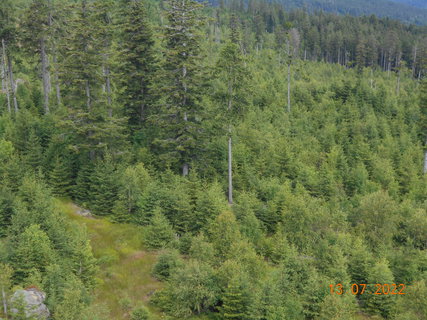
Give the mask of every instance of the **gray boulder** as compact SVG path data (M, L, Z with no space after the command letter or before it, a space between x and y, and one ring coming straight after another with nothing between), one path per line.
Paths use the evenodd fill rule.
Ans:
M34 318L39 320L43 320L47 319L50 315L50 313L47 307L43 302L46 298L46 294L35 288L31 288L23 290L17 290L13 295L11 299L12 305L15 307L11 309L11 312L16 314L20 312L17 308L21 309L24 308L26 317L30 318Z

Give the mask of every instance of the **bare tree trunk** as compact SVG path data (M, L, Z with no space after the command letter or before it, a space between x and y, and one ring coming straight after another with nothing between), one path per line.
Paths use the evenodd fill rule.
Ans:
M399 95L400 93L400 83L401 71L399 67L398 74L396 88L396 95Z
M86 101L88 111L91 111L91 97L89 81L87 79L85 82L85 88L87 100L87 103Z
M396 88L396 95L399 95L400 93L400 86L401 70L401 53L399 53L398 57L396 59L396 65L398 69L398 74Z
M53 57L53 62L55 66L55 78L56 96L58 107L61 103L61 94L59 77L58 66L56 50L54 48Z
M186 162L185 161L182 167L182 172L183 176L187 176L189 173L189 164ZM184 88L184 92L183 105L184 107L186 104L187 98L186 100L187 87L185 81L183 84ZM182 72L183 78L186 78L187 72L186 66L184 65L182 69ZM187 112L184 112L184 122L188 122L188 119ZM185 52L184 54L186 54Z
M412 76L415 77L416 66L417 58L417 45L415 45L414 50L414 57L412 65Z
M50 77L48 69L48 58L46 52L45 40L43 37L40 41L40 50L41 56L42 74L43 88L44 98L44 104L45 114L48 114L50 110L49 109L49 104L50 82Z
M233 87L230 80L228 82L228 106L229 120L230 122L228 128L228 136L229 134L228 141L228 201L230 205L233 204L233 191L232 170L232 135L231 137L232 132L231 121L232 101Z
M289 61L287 71L287 110L289 114L291 111L291 99L290 95L291 91L291 64Z
M104 72L106 84L107 101L108 105L108 113L109 117L112 117L112 106L111 89L111 85L110 70L108 66L104 67Z
M146 103L142 102L140 108L140 124L142 124L144 120L145 112L145 104ZM141 84L141 96L144 96L145 92L144 91L144 81L142 78L141 81L142 79Z
M8 314L7 301L5 291L3 285L2 288L2 292L3 308L3 312L6 318L7 320L8 318Z
M12 92L14 107L15 112L18 112L18 105L16 95L16 88L14 79L13 74L11 57L9 55L8 60L8 67L10 84Z
M188 176L189 172L189 165L188 163L184 163L182 167L182 172L183 176Z
M228 182L229 186L228 191L228 201L230 205L233 204L233 189L232 170L232 144L231 129L231 125L229 128L228 151Z
M427 136L426 138L425 145L426 149L424 155L424 164L423 173L426 174L427 174Z
M8 82L7 77L7 68L8 70L6 63L6 48L4 39L2 39L2 64L3 72L2 76L3 76L2 80L5 86L5 88L7 99L8 112L11 113L11 107L10 94Z

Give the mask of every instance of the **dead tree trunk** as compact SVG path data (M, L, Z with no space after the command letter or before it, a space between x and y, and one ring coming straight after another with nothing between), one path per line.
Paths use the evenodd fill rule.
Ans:
M58 67L57 56L56 51L54 46L53 58L53 62L55 66L55 78L56 96L58 107L61 103L61 94L59 76Z
M112 117L112 106L111 89L111 85L110 68L107 66L104 67L105 85L107 97L108 111L109 118L110 117Z
M11 88L14 107L15 112L18 112L18 104L16 96L16 88L13 74L11 57L9 55L8 58L8 65L9 79Z
M2 70L3 68L2 76L2 80L5 88L7 99L8 112L11 113L11 107L10 94L7 76L7 70L8 70L6 62L6 47L4 39L2 39Z
M232 81L229 81L228 86L228 111L230 119L228 120L230 121L228 129L228 136L229 134L228 141L228 201L230 205L233 204L233 190L232 169L232 128L231 124L232 98L233 88L231 82Z
M8 319L8 315L7 300L4 288L2 285L2 294L3 308L3 312L6 318L7 319Z
M48 68L48 64L49 64L47 55L46 50L46 42L43 36L40 40L40 52L41 56L42 76L43 88L44 100L44 104L45 114L48 114L50 110L49 109L49 104L50 82L50 77Z
M425 146L426 150L425 148L424 157L424 164L423 173L426 174L427 174L427 138L426 136Z
M291 64L289 61L287 68L287 110L289 114L291 111L291 99L290 95L291 91Z

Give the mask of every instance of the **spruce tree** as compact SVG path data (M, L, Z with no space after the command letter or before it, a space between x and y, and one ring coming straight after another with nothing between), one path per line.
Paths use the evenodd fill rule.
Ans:
M201 145L201 129L200 125L202 114L200 101L202 88L200 59L200 34L199 30L202 20L199 12L202 5L193 0L169 0L166 13L168 21L164 31L166 44L165 61L163 65L163 72L159 89L165 97L154 119L155 123L162 131L156 142L162 153L161 160L180 168L184 176L188 176L190 163L195 159L196 151Z
M245 298L239 285L236 280L232 279L228 284L222 297L222 301L223 303L220 309L221 318L225 320L230 319L237 320L241 320L245 319L245 309L247 308Z
M170 244L174 239L174 232L172 227L166 217L162 214L160 209L158 207L154 212L153 216L152 216L150 225L147 227L145 235L145 245L152 249L156 249L163 248Z
M71 165L68 160L64 156L56 156L54 161L54 165L50 173L50 183L52 186L54 194L55 194L61 197L66 197L71 195L72 190L73 186L72 175L72 169Z
M5 187L1 187L0 190L0 238L7 235L8 228L11 224L12 216L14 214L15 202L15 198L11 191L7 188Z
M28 141L26 144L26 150L25 161L29 166L35 170L37 170L42 167L41 166L43 158L43 150L40 141L40 139L36 133L35 130L31 130L29 134Z
M152 29L149 23L145 7L141 0L123 0L122 21L121 30L121 50L120 54L122 63L121 68L121 83L122 87L121 100L123 102L128 122L132 129L140 129L147 116L150 112L149 108L153 105L154 94L152 89L154 73L156 70L156 59L154 49L154 41Z
M90 199L89 199L91 208L98 214L102 215L106 215L111 213L113 209L115 201L117 200L118 188L117 174L115 166L110 156L107 153L106 160L98 162L90 179L91 186L90 195Z
M64 91L63 103L68 109L63 113L61 126L73 134L74 140L73 147L81 154L89 156L91 161L102 156L106 147L113 150L121 150L124 146L124 137L123 119L110 116L107 98L103 91L104 80L102 74L102 69L106 50L105 45L105 35L103 35L105 21L101 18L104 12L102 7L95 5L92 1L84 0L72 7L75 11L67 25L66 35L63 40L62 51L67 57L60 66L63 82L68 83Z
M77 176L76 180L76 184L73 191L74 196L80 203L84 204L90 200L92 182L91 181L91 177L94 171L94 165L90 162L82 165L79 170Z
M49 94L50 96L51 85L49 65L49 57L50 37L52 21L52 5L51 0L33 0L32 2L26 11L22 26L23 30L22 34L24 47L31 54L38 54L41 67L41 72L43 92L43 100L44 110L46 114L50 112Z
M11 113L12 103L13 102L15 112L19 111L16 96L15 84L13 79L12 64L13 45L15 44L17 36L16 19L16 7L13 0L4 0L0 2L0 34L2 63L3 79L5 86L7 98L8 112Z
M25 279L33 268L42 272L44 272L47 266L53 263L56 259L56 255L51 242L47 234L41 230L39 225L32 225L27 228L18 236L12 252L11 259L12 265L15 270L15 278L17 281L21 281Z

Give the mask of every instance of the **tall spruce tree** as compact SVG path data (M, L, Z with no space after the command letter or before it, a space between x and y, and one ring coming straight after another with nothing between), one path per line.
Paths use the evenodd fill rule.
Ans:
M66 57L61 65L63 82L67 85L64 91L64 104L68 109L63 118L62 124L74 137L74 148L82 154L86 154L93 160L102 154L106 146L113 150L122 149L124 140L123 127L123 119L109 116L108 104L103 89L104 82L102 69L105 49L104 35L99 34L106 29L102 27L106 22L101 18L104 9L87 0L83 0L80 4L74 6L74 14L68 23L68 28L61 49L66 52Z
M156 59L154 49L154 41L152 29L149 23L145 7L141 0L123 0L121 44L121 59L122 63L121 70L122 74L121 79L122 89L121 98L129 124L133 130L140 128L150 111L149 109L153 102L153 92L152 88L154 73L156 69Z
M32 2L26 11L23 26L24 32L22 33L23 43L30 54L38 54L41 67L41 73L43 92L43 104L45 113L48 114L50 109L49 104L49 98L51 87L49 64L49 56L48 54L50 45L49 41L52 22L52 5L51 0L33 0Z
M54 165L50 173L50 182L53 188L53 193L61 197L65 197L71 195L73 182L72 177L72 163L65 156L57 155L54 161Z
M17 32L16 27L16 18L15 14L16 10L15 3L11 0L5 0L0 2L0 35L2 50L2 58L3 80L5 84L8 106L8 111L11 112L11 100L12 98L15 112L18 112L18 104L16 96L16 88L12 68L12 47L16 40L16 36Z
M166 45L165 60L163 67L162 81L159 88L165 97L155 118L156 125L161 128L161 135L156 141L163 153L162 160L181 168L183 176L188 176L190 163L195 159L197 149L200 145L201 128L200 124L202 115L200 102L202 85L201 77L200 56L200 34L199 29L203 21L199 12L202 5L193 0L169 0L166 12L168 22L164 29Z

